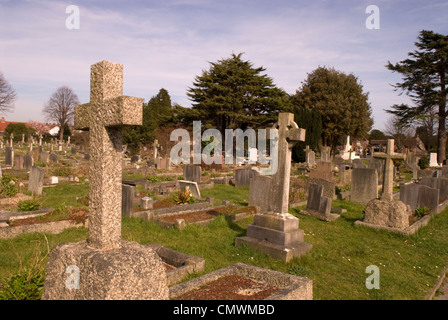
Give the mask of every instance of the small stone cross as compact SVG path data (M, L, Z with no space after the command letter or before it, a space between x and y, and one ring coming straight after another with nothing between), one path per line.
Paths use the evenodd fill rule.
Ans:
M278 120L274 127L278 128L278 165L277 172L272 176L271 191L269 195L271 197L270 202L270 209L275 213L288 213L289 201L290 172L291 168L291 150L294 144L298 141L305 141L306 130L299 128L297 124L294 121L294 114L290 113L280 113Z
M95 249L103 250L119 248L121 244L121 207L122 187L121 183L122 175L122 127L128 125L142 125L142 109L143 99L133 97L123 96L123 65L106 61L102 61L91 66L91 80L90 103L75 106L75 129L90 130L90 153L89 168L90 180L89 203L89 230L88 245Z
M394 139L387 139L387 146L386 153L379 152L375 153L374 158L385 159L385 167L384 174L382 195L381 196L381 200L393 200L393 186L394 168L394 164L393 160L404 160L406 155L399 153L394 153Z

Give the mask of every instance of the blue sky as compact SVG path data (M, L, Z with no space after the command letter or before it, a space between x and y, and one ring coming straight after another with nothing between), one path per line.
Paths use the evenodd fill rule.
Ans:
M327 1L259 0L222 1L192 0L152 1L26 1L0 0L0 70L18 94L14 112L0 115L12 121L45 120L42 115L42 106L59 86L66 85L73 89L83 104L89 101L90 80L90 65L103 59L124 64L124 95L143 97L146 102L162 88L168 89L173 101L185 107L192 105L186 95L187 88L191 86L195 76L209 68L209 63L228 57L233 53L244 52L243 59L251 61L255 67L263 66L276 85L291 94L296 91L309 73L320 66L333 67L343 72L356 75L369 96L376 128L383 129L388 116L383 110L397 103L409 103L407 96L399 96L389 84L401 81L400 75L392 73L384 67L388 60L395 62L405 59L414 46L419 31L425 29L448 35L448 1L352 0ZM366 7L374 4L380 9L380 30L366 29ZM66 29L66 7L73 4L79 7L80 29L72 30Z

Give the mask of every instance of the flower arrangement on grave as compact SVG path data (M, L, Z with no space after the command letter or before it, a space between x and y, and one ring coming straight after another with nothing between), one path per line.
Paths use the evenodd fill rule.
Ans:
M191 202L193 198L190 190L189 187L186 187L184 191L179 191L177 197L174 198L174 202L177 204L186 204Z

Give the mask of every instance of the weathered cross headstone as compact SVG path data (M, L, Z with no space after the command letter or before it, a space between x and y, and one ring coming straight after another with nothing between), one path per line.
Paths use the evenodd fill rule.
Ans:
M305 162L309 165L314 165L315 163L315 155L314 151L310 149L308 145L307 144L306 149L302 150L305 151Z
M298 229L298 225L299 219L288 213L289 201L290 176L291 162L291 149L296 141L305 141L305 130L298 127L294 120L294 115L290 113L280 113L278 121L273 127L278 129L278 168L271 178L266 176L264 188L264 197L270 199L263 204L268 205L267 212L255 215L254 220L254 224L248 226L246 236L236 238L235 243L236 246L247 244L255 249L287 262L294 257L299 257L307 253L312 247L312 245L304 242L303 230ZM258 181L255 176L251 181Z
M153 250L134 242L129 242L121 240L122 150L122 128L127 125L142 125L142 99L122 95L123 87L123 65L106 61L102 61L91 66L91 88L90 103L75 106L75 129L89 129L90 146L89 179L90 186L89 199L89 240L56 246L50 254L42 299L168 299L169 293L165 269L160 259ZM71 266L76 268L79 282L78 288L74 289L66 284L68 275L66 269Z
M384 172L383 187L382 191L381 200L393 200L393 184L394 164L393 160L405 160L405 154L395 153L394 150L394 139L388 139L387 144L387 149L386 153L375 153L374 158L381 159L385 159L385 167Z

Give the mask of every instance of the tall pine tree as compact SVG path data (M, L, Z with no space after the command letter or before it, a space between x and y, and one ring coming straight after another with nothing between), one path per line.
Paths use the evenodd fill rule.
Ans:
M279 112L289 110L291 106L286 92L275 86L272 79L262 72L266 70L262 67L254 68L251 62L242 60L242 52L229 58L210 63L211 67L208 71L203 71L201 75L196 77L192 87L188 89L187 94L193 102L192 113L202 121L205 127L213 127L224 133L224 129L231 129L240 128L244 130L248 127L259 128L276 121Z
M417 50L408 53L409 58L395 64L389 63L385 66L391 71L400 73L403 78L403 82L393 85L396 89L406 93L415 102L415 106L408 106L404 104L396 105L392 106L392 110L385 110L393 114L399 117L401 124L409 124L416 119L421 118L426 115L430 115L432 109L436 107L438 110L438 144L437 152L438 162L442 163L446 158L447 130L446 123L448 114L447 107L448 83L448 36L436 33L432 31L422 30L418 36L418 40L415 44Z

